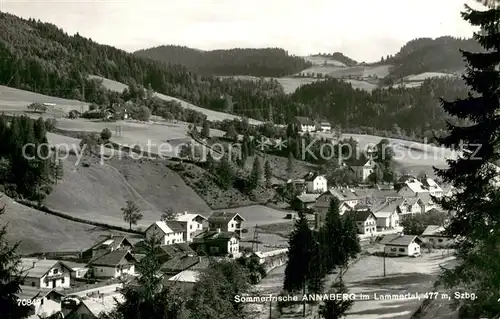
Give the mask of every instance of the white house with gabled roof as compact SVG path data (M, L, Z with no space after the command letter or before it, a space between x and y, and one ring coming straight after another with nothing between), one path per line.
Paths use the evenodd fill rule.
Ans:
M199 214L190 214L186 212L183 213L185 214L177 215L176 220L181 222L185 222L186 228L185 230L186 234L186 242L191 242L193 241L193 237L198 233L203 231L203 223L208 221L209 220L205 217Z
M155 237L158 242L162 245L168 245L178 243L182 243L186 241L187 237L186 226L187 222L177 221L158 221L154 223L147 228L145 232L146 236L146 240L148 241Z
M28 286L39 288L70 288L70 276L72 269L62 262L57 260L30 258L22 258L18 269L26 276L22 284Z

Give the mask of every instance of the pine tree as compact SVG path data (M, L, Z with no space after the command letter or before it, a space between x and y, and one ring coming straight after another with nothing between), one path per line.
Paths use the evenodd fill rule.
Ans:
M146 256L140 260L136 266L136 270L139 275L135 284L133 281L125 286L122 291L124 302L118 302L116 307L112 312L101 317L101 318L126 319L181 319L185 308L186 297L180 290L173 287L164 287L163 282L164 276L161 270L161 264L157 258L156 254L160 246L153 235L152 240L146 241Z
M266 187L269 188L272 186L272 180L273 174L271 166L269 160L265 161L264 174L266 182Z
M325 277L327 273L326 268L324 262L324 248L322 244L322 240L321 236L322 234L316 231L313 231L313 238L311 250L311 261L309 264L309 268L307 282L307 287L309 292L319 294L323 293Z
M361 251L360 241L358 235L358 229L353 215L348 213L343 215L342 222L342 229L341 233L342 239L342 248L344 252L343 256L344 260L340 261L340 266L346 266L349 260L357 257L357 256Z
M500 313L500 303L498 303L498 283L500 279L500 255L498 249L500 245L500 191L495 182L498 177L498 168L494 165L500 157L499 151L500 109L499 71L500 57L500 31L498 25L500 18L500 9L492 9L481 12L467 7L462 17L472 25L479 27L483 30L482 34L475 33L474 37L487 52L477 53L461 51L468 65L464 79L471 88L471 93L468 98L451 102L442 100L443 109L450 115L469 120L474 124L467 126L456 126L448 123L448 136L437 138L439 144L456 149L462 146L465 152L455 160L448 160L449 169L435 169L437 174L444 182L453 184L459 191L449 198L445 197L437 201L445 211L454 213L446 230L448 236L461 238L456 251L458 266L443 272L443 281L448 288L464 286L476 293L477 299L465 301L466 305L463 309L463 316L471 318L492 317Z
M209 138L210 136L210 126L208 120L205 119L203 122L202 130L201 132L201 136L204 138Z
M288 179L292 179L293 175L294 167L294 158L292 153L290 152L288 156L287 169L287 177Z
M244 168L246 162L249 154L248 141L243 140L241 151L241 156L238 160L238 163L241 168Z
M250 180L250 185L251 189L255 189L257 187L263 176L262 167L260 161L259 156L255 156L251 173Z
M343 253L343 249L340 235L342 234L342 222L339 209L340 209L340 201L333 196L330 202L330 206L325 219L324 225L322 225L320 229L322 244L324 248L325 259L324 260L326 271L331 272L342 263L343 259L342 255Z
M312 261L313 238L313 234L309 226L307 218L303 212L299 212L299 218L295 223L294 229L290 237L289 242L288 260L285 269L284 290L288 292L295 292L305 288L311 267L310 266Z
M2 318L9 319L15 319L28 318L30 311L30 307L19 305L17 296L21 290L21 284L26 276L19 271L20 262L20 258L17 253L18 244L11 245L6 239L7 229L7 225L3 225L0 229L0 308L2 312ZM5 212L6 206L5 205L0 208L0 218Z
M327 300L320 306L319 311L320 318L329 319L338 319L345 318L349 309L353 306L354 302L353 300L345 300L341 298L337 299L336 298ZM330 294L348 294L348 290L342 281L333 285Z
M220 184L221 187L226 190L230 188L232 186L234 175L233 167L229 161L228 156L224 155L219 163L219 164L217 168L217 174Z

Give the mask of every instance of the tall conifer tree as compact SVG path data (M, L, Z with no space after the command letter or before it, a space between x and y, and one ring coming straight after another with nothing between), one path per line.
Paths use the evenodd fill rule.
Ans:
M441 102L447 114L473 122L468 126L455 126L448 123L449 135L443 138L438 138L438 142L448 147L456 149L461 146L464 152L457 159L448 161L449 169L436 169L437 174L446 182L451 182L458 190L452 197L439 200L439 204L447 211L454 214L446 230L448 235L460 239L457 251L458 266L443 272L443 282L449 287L466 287L468 291L474 291L477 296L476 301L469 300L463 309L462 316L469 318L490 317L500 313L500 303L498 302L500 277L500 191L498 187L498 168L494 164L500 159L500 106L499 99L500 73L498 69L500 62L500 34L499 29L500 9L492 9L480 12L467 7L462 17L471 24L481 28L482 33L477 33L473 36L485 50L484 52L462 52L467 64L467 72L464 79L471 89L468 99Z

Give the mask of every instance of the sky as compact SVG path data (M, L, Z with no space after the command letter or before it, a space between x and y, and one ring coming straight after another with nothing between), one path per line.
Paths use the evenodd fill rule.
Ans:
M0 11L7 12L26 18L34 18L57 25L70 34L76 33L91 38L96 42L111 45L130 52L159 45L181 45L204 50L240 47L258 48L265 47L280 47L295 55L341 52L355 60L369 62L378 60L383 56L396 53L408 40L421 37L436 37L447 35L469 38L475 30L462 20L460 13L464 7L465 0L248 0L89 0L82 1L60 0L0 0Z

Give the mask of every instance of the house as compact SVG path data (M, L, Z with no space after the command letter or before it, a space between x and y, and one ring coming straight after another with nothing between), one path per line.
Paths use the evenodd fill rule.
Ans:
M207 269L209 266L209 258L205 256L187 255L183 256L177 256L173 258L168 260L161 265L161 271L168 275L175 275L185 270L189 270L198 269L196 270Z
M416 254L420 254L420 245L422 241L418 236L412 235L404 235L402 232L401 234L387 235L380 241L380 244L384 245L384 253L390 256L412 256Z
M428 225L420 237L422 241L433 245L435 247L448 247L454 244L454 239L448 237L444 234L444 230L445 230L443 226L433 225Z
M87 298L82 300L70 311L64 316L64 319L95 319L102 318L102 315L108 313L112 312L116 306L116 302L123 302L124 300L123 295L116 295L111 297L105 297L102 299L91 298Z
M316 130L316 126L314 122L310 119L306 117L300 117L298 116L294 118L294 124L299 132L313 132Z
M294 209L300 211L300 210L311 209L313 208L315 204L317 199L321 194L301 194L303 195L298 195L292 203L293 210Z
M326 133L327 132L331 132L332 128L330 123L326 122L322 122L320 123L321 131Z
M428 191L422 183L417 179L408 178L404 183L403 183L398 186L398 192L401 196L408 197L415 196L421 193L428 193Z
M364 157L366 156L360 156L362 157L358 159L354 159L350 160L348 164L350 168L353 172L355 176L356 179L360 182L365 182L368 178L374 171L376 166L376 163L370 158Z
M70 110L68 114L68 118L72 119L76 119L80 117L81 115L81 113L77 110Z
M20 286L20 292L16 295L19 300L25 301L29 300L36 301L26 306L30 307L29 318L36 316L44 318L52 315L61 311L61 301L64 295L57 291L53 289L30 287L32 286ZM22 304L26 305L26 303Z
M128 251L120 250L116 250L107 253L101 256L97 256L97 257L90 261L88 267L92 270L92 274L97 278L117 278L126 275L135 276L135 264L137 261L135 257Z
M64 264L68 266L71 270L71 271L70 275L71 279L79 279L84 278L88 271L89 270L86 264L73 262L65 261L64 260Z
M425 192L421 192L423 193L418 193L418 195L416 195L420 200L424 208L424 212L428 212L433 209L436 208L436 205L432 199L430 194Z
M104 253L116 250L130 250L133 248L133 244L124 236L115 236L112 234L108 235L102 235L98 237L98 238L90 248L82 252L82 259L87 261L99 255L103 255Z
M398 199L396 200L391 200L385 203L378 207L374 208L374 214L376 218L377 222L377 226L378 230L382 230L393 229L399 226L399 222L400 206L404 203L404 199Z
M219 227L216 231L209 230L197 235L194 239L192 246L197 251L201 251L209 255L214 256L230 256L237 257L240 255L239 248L239 236L234 232L222 231Z
M24 274L26 276L22 284L23 285L38 288L70 288L70 274L72 270L64 263L58 260L54 260L31 258L22 258L20 263L19 268Z
M200 272L191 270L185 270L170 278L164 280L164 286L168 286L173 288L177 288L185 292L191 292L194 286L198 281L200 276Z
M242 236L242 223L246 220L238 213L218 212L214 212L208 217L209 229L211 231L216 231L219 229L223 232L235 232L240 239Z
M176 218L177 221L184 222L186 223L186 230L185 228L186 236L186 242L192 242L192 239L195 235L203 230L203 223L208 221L209 220L205 217L199 214L190 214L186 212L183 213L185 214L178 215Z
M328 189L327 185L328 183L326 178L324 175L320 175L316 173L310 172L304 176L304 180L306 183L306 188L308 193L321 193L319 194L326 192Z
M187 229L186 222L168 220L166 221L158 221L149 226L145 231L146 235L146 240L149 241L153 239L153 238L161 244L159 245L168 245L176 243L183 243L187 238L187 233L184 231Z
M287 187L291 187L292 184L295 189L295 192L299 194L303 194L307 193L307 184L305 180L303 179L291 179L286 182Z
M399 206L401 215L413 215L423 213L425 212L425 205L421 198L419 196L415 196L413 197L407 197L402 205Z
M160 262L164 262L171 259L176 257L191 256L195 256L196 252L186 243L176 243L178 244L163 245L156 247L156 257ZM133 253L135 257L146 254L149 248L145 241L139 241L134 247Z
M377 229L377 220L373 212L369 210L362 210L358 211L353 211L348 213L353 215L358 229L358 233L361 234L368 234L372 233L372 234L376 233Z
M443 196L443 190L433 179L426 177L420 180L424 188L428 191L431 196L436 196L434 197L439 198Z

